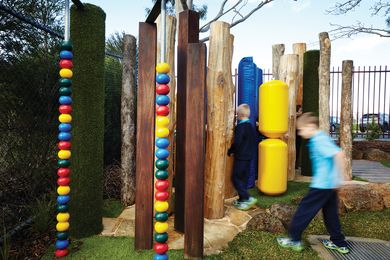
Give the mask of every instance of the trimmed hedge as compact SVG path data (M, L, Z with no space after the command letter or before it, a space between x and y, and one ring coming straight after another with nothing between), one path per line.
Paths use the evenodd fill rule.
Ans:
M73 136L72 147L72 174L70 212L71 210L71 234L75 237L85 237L100 233L102 229L102 211L103 199L102 188L104 152L103 148L104 136L104 100L105 96L104 77L105 42L105 12L100 8L90 4L85 4L85 10L79 10L73 5L71 9L71 35L74 53L73 102Z
M320 54L320 50L312 50L305 52L304 57L303 80L303 101L302 108L303 112L311 112L318 117L319 109L319 80L318 71ZM301 145L302 153L301 174L307 176L312 176L311 163L307 146L307 141L303 140Z

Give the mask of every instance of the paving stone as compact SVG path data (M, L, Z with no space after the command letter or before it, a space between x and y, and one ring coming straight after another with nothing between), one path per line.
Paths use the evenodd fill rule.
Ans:
M134 221L132 220L125 220L125 219L121 221L115 233L115 236L127 236L134 237L135 233L134 226Z
M251 218L251 216L247 213L243 211L237 209L233 207L228 207L228 208L225 214L230 220L231 224L238 226L242 226L242 225L247 223Z
M126 208L125 208L118 218L129 220L135 220L135 207L134 205Z
M217 249L215 250L220 250L223 248L227 247L228 243L233 240L235 236L239 233L240 233L240 229L236 226L229 223L224 223L212 221L208 220L210 221L205 221L204 230L204 235L210 243L212 248Z
M101 233L101 235L106 236L113 236L119 225L121 221L116 218L103 218L103 230Z

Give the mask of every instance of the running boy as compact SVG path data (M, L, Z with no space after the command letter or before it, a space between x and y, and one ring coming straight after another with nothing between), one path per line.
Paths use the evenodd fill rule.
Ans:
M256 134L255 130L251 124L249 119L250 113L250 107L246 104L241 104L237 109L238 124L235 129L234 141L231 147L228 151L228 155L234 154L234 162L232 180L234 186L239 195L239 199L232 204L240 210L247 210L257 203L257 199L249 196L247 189L250 170L250 162L255 154L255 149L257 149Z
M301 201L299 206L292 219L288 230L289 238L278 238L277 241L281 247L291 248L296 251L300 251L304 249L300 236L321 208L323 212L324 222L327 230L330 235L330 240L323 240L324 246L330 249L336 250L341 253L345 254L349 252L345 238L341 231L341 227L338 214L338 198L336 190L341 183L341 178L344 168L344 154L339 147L335 145L328 135L318 129L318 118L309 113L304 113L297 121L298 134L304 138L309 139L308 144L312 166L313 175L309 191Z

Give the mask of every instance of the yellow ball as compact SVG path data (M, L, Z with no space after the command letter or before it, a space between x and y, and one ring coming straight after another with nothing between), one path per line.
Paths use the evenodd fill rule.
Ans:
M60 150L58 153L58 158L61 159L69 159L71 156L71 151L69 150Z
M70 187L68 186L59 186L57 189L57 193L60 195L68 195L70 192Z
M70 214L68 213L60 213L58 214L57 215L57 221L60 223L68 223L69 217L70 219Z
M57 222L56 229L57 231L61 232L66 231L68 230L70 226L69 222L59 222L58 224Z
M158 212L164 212L168 210L169 206L168 202L164 201L156 201L154 205L155 210Z
M154 226L156 232L159 233L164 233L168 231L168 223L166 222L156 222Z
M167 128L157 128L156 132L156 136L162 138L168 137L169 135L169 129Z
M159 63L158 65L157 63L156 69L157 73L163 74L163 73L167 74L165 73L169 73L170 69L170 67L168 63Z
M60 114L59 119L60 122L63 123L70 123L72 120L72 116L69 114Z
M60 72L60 76L63 78L72 78L73 74L73 72L69 69L61 69Z
M169 123L170 122L168 117L164 116L157 116L156 121L156 125L159 127L168 127Z

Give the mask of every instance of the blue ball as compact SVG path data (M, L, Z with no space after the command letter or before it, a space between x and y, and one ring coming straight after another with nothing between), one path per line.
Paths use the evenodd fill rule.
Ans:
M69 202L70 198L70 196L68 195L59 195L57 198L57 203L61 205L63 205Z
M68 247L69 245L69 241L67 240L57 240L55 245L56 249L64 249Z
M157 138L155 142L155 143L158 148L162 148L163 149L168 147L170 142L169 143L169 139L165 138Z
M70 60L74 57L73 56L72 52L64 50L65 51L61 51L60 54L60 58L62 59L66 59Z
M72 104L72 98L69 96L60 96L59 101L60 104L63 105L68 105Z
M155 254L154 256L154 260L168 260L168 255L166 254Z
M168 150L164 149L157 149L155 153L155 154L158 159L166 159L169 155L170 154Z
M156 79L157 83L162 84L168 84L170 81L170 79L168 74L158 74L156 77Z
M72 127L71 128L71 124L67 123L61 123L58 128L60 130L58 131L65 132L70 132Z
M170 102L170 98L166 95L158 95L156 99L156 103L161 106L164 106L169 104Z
M61 141L67 141L71 140L72 135L70 134L72 133L66 132L60 132L58 135L58 139Z

